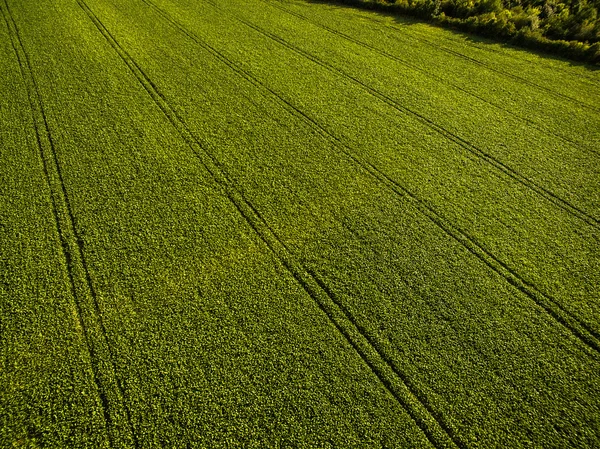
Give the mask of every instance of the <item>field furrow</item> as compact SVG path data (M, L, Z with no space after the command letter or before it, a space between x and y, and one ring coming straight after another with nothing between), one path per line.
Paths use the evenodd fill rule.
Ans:
M129 410L137 447L170 445L174 441L213 446L230 443L261 447L285 440L291 445L339 443L428 447L427 437L308 294L275 258L227 196L231 193L206 170L160 106L76 2L66 1L45 5L12 4L17 25L22 29L24 48L31 48L32 71L38 86L75 219L111 351L115 357L115 371L123 381L124 401ZM90 85L103 86L101 91L89 90ZM46 26L30 27L32 21ZM125 97L127 106L120 108Z
M347 78L356 83L373 95L400 112L412 115L426 126L465 149L514 179L555 204L576 216L588 224L600 229L600 221L583 210L521 174L486 152L424 116L404 106L385 94L371 87L360 80L342 71L295 46L278 36L264 30L242 19L238 19L241 23L278 42L314 62Z
M30 103L34 118L36 136L47 182L52 195L52 209L60 238L64 257L67 263L67 269L76 304L78 322L82 325L94 372L94 380L98 386L104 409L104 415L111 432L111 444L118 446L130 444L134 438L131 428L128 408L123 404L123 392L120 381L115 375L112 355L106 341L106 331L98 306L97 297L90 280L89 271L83 254L81 238L77 231L71 205L65 189L61 167L59 163L36 81L31 71L30 60L20 39L18 30L7 3L5 2L7 21L10 25L15 50L18 56L21 72L27 86Z
M392 365L388 365L383 357L360 329L349 314L334 301L326 288L291 256L285 245L280 241L250 202L245 199L239 190L220 169L215 159L193 136L186 124L175 113L154 84L113 37L103 24L83 0L76 0L99 30L131 70L201 161L217 183L221 184L230 201L237 209L249 225L270 249L327 316L396 399L411 415L433 445L437 447L452 447L456 439L440 419L435 417L436 413L430 409L419 395L407 386L406 376L394 370Z
M273 29L282 31L278 33L268 32L268 37L277 39L285 45L329 69L334 70L399 108L425 122L426 126L434 125L435 129L456 140L468 150L474 152L499 169L509 173L547 197L598 225L597 200L589 190L589 182L597 182L599 175L593 163L597 158L597 152L583 152L576 146L559 144L546 133L524 126L522 121L500 116L495 109L468 98L461 91L453 93L454 89L445 89L435 80L429 81L419 73L400 68L390 70L395 64L381 64L381 57L370 52L339 45L339 39L328 37L326 32L312 26L310 32L295 21L287 22L276 14L266 16L260 13L259 1L254 14L249 6L245 6L240 15L253 18L256 23L265 22ZM590 135L600 128L599 123L594 121L598 114L582 114L577 119L578 124L589 122L578 130L585 143L593 148L598 149L598 139ZM564 170L563 163L565 156L578 162L577 170L570 174ZM561 120L556 129L566 128L565 121L569 117L564 114L556 114ZM541 157L539 168L532 164L536 149ZM246 26L258 27L238 15L236 19L245 21ZM566 178L560 185L553 184L562 177ZM486 80L485 86L504 83L495 83ZM535 102L540 102L540 95L535 95ZM585 188L577 192L578 183ZM523 148L528 148L528 153L523 155ZM548 116L547 112L537 117Z
M600 351L600 344L598 340L598 334L576 316L572 315L553 299L543 294L534 286L525 281L509 267L504 264L472 238L456 228L401 185L392 180L381 171L367 162L359 160L352 152L352 148L346 146L348 156L366 171L402 197L408 196L416 205L417 210L421 211L451 237L461 244L504 278L512 285L522 291L560 323L565 326L586 344L596 351ZM213 48L200 41L162 10L149 1L145 1L179 29L196 42L206 48L236 72L252 83L264 88L259 81L251 77L248 73L241 70ZM284 101L295 112L317 126L329 137L338 140L318 124L288 103ZM153 97L165 98L157 91L153 91ZM191 132L182 122L186 135ZM154 84L144 75L145 83ZM167 115L172 116L176 115L170 109ZM211 165L215 160L211 155ZM136 66L133 70L139 70ZM216 172L213 168L210 172Z
M390 178L385 172L366 161L357 158L355 150L340 140L312 118L292 106L295 111L315 125L329 137L343 145L349 156L370 173L401 196L408 196L415 202L418 208L448 234L482 260L491 268L507 279L507 281L526 294L535 302L587 344L596 351L600 351L600 333L591 326L566 309L552 297L541 292L536 286L525 280L512 268L498 258L468 234L457 228L402 185ZM405 108L388 97L364 84L360 81L339 71L330 65L295 47L289 45L286 41L263 30L243 20L238 20L242 23L266 36L271 38L320 65L339 73L358 83L376 96L402 112L406 111L420 118L426 125L480 157L522 184L530 188L590 225L597 228L600 222L583 211L558 197L551 192L537 185L489 155L467 142L439 127L428 119ZM291 106L286 100L271 91L287 105ZM229 61L228 65L233 68L236 64ZM245 79L252 76L244 73ZM260 82L253 78L252 83Z
M342 145L347 155L366 171L400 196L410 198L418 210L422 212L435 223L445 232L479 258L491 268L506 279L512 285L522 291L560 323L565 326L593 350L600 351L600 339L598 333L593 328L561 306L556 300L542 293L533 285L524 280L515 271L498 259L473 238L451 224L425 203L401 185L391 179L382 171L368 162L360 159L354 154L354 150L340 141L326 129L265 86L246 72L242 70L212 47L208 46L193 35L152 3L145 0L146 3L156 8L158 12L196 42L206 48L232 69L250 82L272 93L301 118L305 119L323 132L325 136Z

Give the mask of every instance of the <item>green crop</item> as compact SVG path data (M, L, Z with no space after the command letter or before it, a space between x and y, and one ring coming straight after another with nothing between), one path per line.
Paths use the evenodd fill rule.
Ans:
M600 442L600 166L596 163L600 140L600 77L592 69L485 42L472 42L450 31L347 8L298 1L88 0L0 1L0 270L0 447L593 447Z

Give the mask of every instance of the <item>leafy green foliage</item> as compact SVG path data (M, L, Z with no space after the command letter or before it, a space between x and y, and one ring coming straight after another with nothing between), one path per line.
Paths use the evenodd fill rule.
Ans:
M426 19L436 23L490 37L499 38L522 46L559 54L573 59L596 63L600 62L600 17L598 13L599 5L595 1L579 0L560 2L553 0L485 0L479 1L465 0L334 0L340 3L389 12L393 11Z

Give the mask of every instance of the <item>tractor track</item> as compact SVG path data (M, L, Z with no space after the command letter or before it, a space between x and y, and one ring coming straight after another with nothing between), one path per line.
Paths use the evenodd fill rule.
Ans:
M421 123L469 152L527 188L528 188L552 203L591 226L600 229L600 220L596 218L527 177L521 174L495 157L450 131L444 128L425 116L402 105L387 95L373 88L366 83L288 42L282 38L238 17L231 15L234 19L263 35L279 43L287 48L321 66L331 72L339 75L353 82L372 95L400 112L416 118ZM216 8L222 10L219 6L209 1Z
M110 346L97 294L95 290L85 256L84 243L77 229L77 224L72 205L67 192L61 167L37 82L32 71L30 58L21 39L18 27L6 0L2 12L10 34L12 43L27 90L39 155L45 178L50 194L50 201L72 293L78 327L82 329L83 337L90 359L93 380L97 388L111 445L117 447L138 447L121 379L116 375L115 357Z

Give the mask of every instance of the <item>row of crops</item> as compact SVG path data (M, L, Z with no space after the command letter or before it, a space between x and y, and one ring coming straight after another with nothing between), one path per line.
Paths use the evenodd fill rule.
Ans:
M600 188L600 91L598 74L588 68L485 42L422 24L351 9L301 1L149 0L1 0L0 43L0 384L0 446L57 447L592 447L600 441Z

